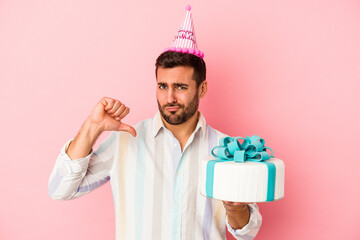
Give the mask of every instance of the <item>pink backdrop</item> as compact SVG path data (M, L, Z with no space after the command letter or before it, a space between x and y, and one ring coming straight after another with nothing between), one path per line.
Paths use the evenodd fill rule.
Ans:
M284 160L286 165L285 198L276 202L259 204L264 221L257 239L360 239L360 231L358 226L360 191L358 186L360 162L357 158L359 146L360 68L360 5L358 1L342 0L329 1L325 0L221 1L158 1L38 0L0 0L0 98L1 158L0 239L115 239L115 223L110 183L83 197L68 201L54 201L49 198L47 192L48 179L62 144L76 134L95 104L104 96L116 98L126 103L132 110L126 121L131 124L152 116L156 112L154 62L159 53L170 44L184 16L186 3L191 3L197 39L200 49L204 51L208 69L209 93L201 104L201 109L210 125L230 135L239 136L257 134L266 139L266 144L274 149L276 156Z

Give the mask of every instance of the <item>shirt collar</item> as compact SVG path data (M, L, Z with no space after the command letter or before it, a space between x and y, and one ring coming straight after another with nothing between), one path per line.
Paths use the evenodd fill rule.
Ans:
M156 136L160 130L160 129L165 128L166 128L163 122L159 111L157 111L153 118L152 127L152 137L156 137ZM197 124L194 132L197 132L201 127L201 136L203 137L205 133L206 127L206 122L205 118L200 111Z

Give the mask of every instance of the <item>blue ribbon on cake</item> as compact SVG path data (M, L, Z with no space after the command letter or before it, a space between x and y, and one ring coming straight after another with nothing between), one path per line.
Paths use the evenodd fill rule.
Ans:
M239 163L243 163L246 161L258 162L262 163L266 165L268 170L267 197L266 201L273 201L275 193L275 185L276 169L275 164L266 161L273 157L273 150L270 148L265 146L265 140L261 138L257 135L250 136L252 137L246 136L245 138L241 137L227 137L221 138L219 142L219 146L214 147L211 152L214 157L220 160L212 160L208 161L207 165L206 174L206 195L211 198L213 198L214 168L216 163L220 162L233 161ZM267 149L271 150L271 156L266 152L266 148ZM243 139L243 143L239 143L239 139ZM216 155L213 151L218 149Z

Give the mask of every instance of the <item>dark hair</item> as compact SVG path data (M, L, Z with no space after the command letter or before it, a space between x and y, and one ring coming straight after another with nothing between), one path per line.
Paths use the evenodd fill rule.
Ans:
M156 67L155 74L157 78L157 70L159 67L164 68L171 68L179 66L186 66L193 67L194 71L193 76L193 78L196 82L196 86L199 87L199 86L206 78L206 67L205 63L203 59L192 54L176 52L172 51L167 51L163 53L156 59L156 63L155 65Z

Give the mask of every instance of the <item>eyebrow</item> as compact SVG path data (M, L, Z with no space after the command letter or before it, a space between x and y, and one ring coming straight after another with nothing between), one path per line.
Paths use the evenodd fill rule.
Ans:
M177 87L182 87L186 86L187 88L188 84L180 83L175 83L174 86Z
M182 83L174 83L173 85L176 87L180 87L178 86L184 87L184 86L188 87L188 84ZM158 82L158 85L163 85L167 86L169 84L162 82Z

